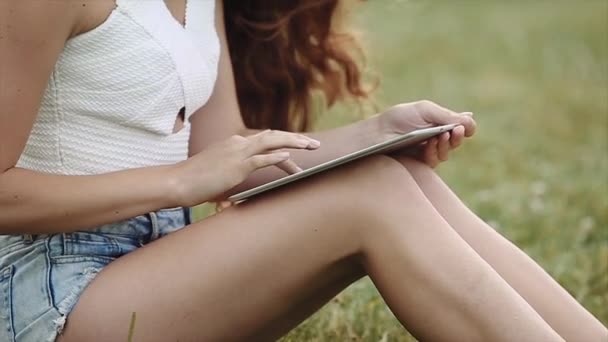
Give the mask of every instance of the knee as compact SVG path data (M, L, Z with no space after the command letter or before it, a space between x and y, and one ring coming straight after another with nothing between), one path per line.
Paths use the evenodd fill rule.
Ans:
M420 222L420 216L437 215L436 211L429 209L431 205L428 199L419 185L412 172L418 170L422 172L434 172L424 164L413 160L397 159L386 156L374 156L353 164L344 173L340 174L340 185L347 203L333 202L326 202L327 205L337 209L336 212L343 210L349 214L357 224L350 227L352 233L362 241L381 240L393 235L396 230L400 231L406 227L410 231L415 232L426 227L422 224L410 224L414 222Z
M415 207L420 202L426 199L415 178L402 163L388 156L381 155L370 157L349 165L344 171L335 174L335 183L339 187L339 191L349 204L341 203L343 207L350 211L361 215L374 216L393 211L404 212L409 207Z
M404 166L394 159L383 155L378 155L365 158L330 171L299 186L296 185L297 192L304 194L309 198L316 198L315 203L337 214L348 213L352 216L363 215L368 215L370 211L383 210L388 210L399 202L403 202L404 196L412 191L415 186L415 182Z
M414 177L419 186L424 186L424 183L431 181L437 178L438 176L435 171L431 167L424 163L420 161L410 157L404 156L394 156L394 160L401 164L403 168Z
M327 212L339 217L350 217L351 221L360 223L367 222L369 218L378 218L389 212L409 212L427 199L411 173L401 162L391 157L380 155L374 155L348 164L287 188L283 192L296 194L299 196L298 205L308 204L312 207L318 208L319 212Z
M415 171L416 172L434 172L432 168L426 164L418 160L411 157L405 156L395 156L391 158L393 158L403 166L411 172Z
M352 164L343 175L343 184L348 185L351 190L356 190L360 193L365 193L369 198L373 198L377 201L380 196L387 196L396 195L400 192L407 192L408 188L415 187L415 182L413 182L408 170L401 162L387 156L381 155L372 156ZM347 178L350 181L346 182Z

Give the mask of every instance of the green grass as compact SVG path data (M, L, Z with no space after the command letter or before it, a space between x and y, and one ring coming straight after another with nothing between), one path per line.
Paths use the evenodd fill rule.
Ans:
M474 111L479 125L478 134L440 167L440 174L475 212L532 256L578 300L604 323L608 324L608 45L608 2L600 0L517 1L505 2L474 0L438 1L374 0L356 7L353 12L368 47L369 66L380 75L381 85L376 97L380 106L420 99L430 99L453 109ZM369 280L365 279L353 285L281 341L406 341L413 340L394 318ZM351 107L342 106L321 117L318 128L334 127L356 119Z

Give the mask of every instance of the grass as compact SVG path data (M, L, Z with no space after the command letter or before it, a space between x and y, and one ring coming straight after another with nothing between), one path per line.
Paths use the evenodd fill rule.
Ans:
M575 1L561 0L513 1L509 2L470 0L447 1L397 0L379 0L365 2L354 9L355 19L364 35L369 54L369 65L380 75L381 85L376 98L381 106L420 99L430 99L453 109L474 111L479 125L478 134L440 167L439 173L475 212L532 256L580 302L604 323L608 324L608 64L608 2L600 0ZM387 308L369 280L365 279L354 284L288 335L281 341L413 341ZM322 115L318 129L338 126L357 119L350 106L342 106Z

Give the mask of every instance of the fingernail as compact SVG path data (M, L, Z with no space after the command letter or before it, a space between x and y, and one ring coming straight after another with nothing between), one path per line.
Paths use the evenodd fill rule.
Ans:
M280 152L276 153L277 158L284 159L288 159L290 157L290 153L288 152Z
M307 139L298 139L298 146L303 147L308 147L310 145L310 141Z
M314 148L318 148L321 144L320 141L313 139L308 140L310 141L310 147Z
M295 169L297 173L298 172L302 172L304 170L300 167L298 166L297 165Z
M470 117L474 116L474 113L470 112L463 112L459 114L469 116L472 116Z

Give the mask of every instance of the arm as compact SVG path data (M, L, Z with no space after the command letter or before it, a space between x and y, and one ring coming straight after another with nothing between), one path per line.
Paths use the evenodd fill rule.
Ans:
M226 38L222 1L218 0L216 4L216 29L220 40L221 52L218 70L218 76L212 96L207 103L192 116L191 121L192 125L189 154L194 155L206 148L209 144L235 134L246 136L253 134L259 131L246 128L242 119L237 99L233 73ZM301 167L305 169L370 145L378 140L378 128L376 120L365 120L353 124L321 132L306 133L306 135L317 140L321 141L321 147L313 151L296 150L291 152L292 159ZM265 168L255 172L244 182L230 192L232 193L259 185L286 175L280 168Z
M48 78L67 39L81 27L78 19L90 15L80 15L83 8L95 7L100 3L91 1L91 6L80 6L81 2L64 1L0 0L0 234L48 233L73 231L129 218L161 208L196 205L216 197L243 181L249 174L257 169L286 162L290 155L278 151L284 148L299 149L312 148L310 140L298 134L282 132L266 132L245 138L236 136L208 147L190 158L174 165L142 168L89 176L73 176L51 175L15 167L32 127Z
M361 149L376 143L379 135L379 127L375 120L363 120L345 126L323 131L306 133L307 136L312 138L321 142L321 146L317 150L311 151L305 151L299 150L291 152L291 157L294 162L303 169L308 168ZM279 178L286 176L285 172L277 168L265 168L255 172L243 183L242 183L230 193L236 193ZM247 136L259 130L246 129L239 132L239 134Z
M302 168L308 168L387 139L396 134L405 133L417 128L450 123L459 123L465 126L454 130L452 136L448 135L439 139L438 143L427 144L417 157L433 166L447 158L447 151L458 146L464 135L471 136L474 130L474 121L469 117L464 117L428 101L421 101L415 103L398 105L379 115L349 125L326 131L309 133L306 135L321 142L321 147L313 151L292 151L291 158ZM201 151L213 142L234 134L249 135L258 131L245 128L239 108L230 58L226 37L222 1L218 0L216 4L216 30L220 40L221 52L218 75L213 94L208 102L191 118L192 128L190 142L190 154L193 155ZM264 168L255 172L243 182L225 195L229 195L270 181L285 176L286 173L276 168Z
M119 172L96 176L68 176L50 175L18 168L15 165L24 147L33 124L50 74L66 40L78 31L83 7L78 3L67 1L5 0L0 3L0 234L14 233L18 234L66 231L121 220L163 207L176 206L175 200L168 196L172 191L167 166Z

